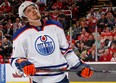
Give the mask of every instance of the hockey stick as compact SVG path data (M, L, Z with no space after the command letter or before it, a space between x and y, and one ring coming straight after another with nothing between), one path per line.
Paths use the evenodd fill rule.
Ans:
M79 69L69 69L71 70L67 69L66 70L64 69L52 69L40 68L36 68L36 72L77 72L81 70ZM114 70L92 70L96 73L109 73L116 74L116 71Z
M94 70L94 72L101 73L109 73L116 74L116 70Z

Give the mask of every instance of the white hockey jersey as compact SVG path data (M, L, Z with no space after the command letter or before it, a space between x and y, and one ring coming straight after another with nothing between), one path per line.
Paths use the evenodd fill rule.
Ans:
M18 73L21 72L16 66L15 63L16 60L20 58L26 58L35 65L36 68L49 68L58 69L67 68L68 66L72 66L71 67L75 65L79 62L80 62L78 57L75 55L70 46L65 36L64 31L62 25L58 22L52 20L48 20L43 27L41 27L27 26L27 25L22 28L15 33L13 39L13 52L11 57L11 61L10 61L12 66ZM33 80L37 81L39 79L40 82L40 79L39 77L41 77L41 79L46 76L46 79L43 81L38 83L54 83L59 81L65 76L64 72L38 72L40 73L36 73L34 77L33 75ZM50 77L54 76L54 80L53 78L49 78L50 75Z

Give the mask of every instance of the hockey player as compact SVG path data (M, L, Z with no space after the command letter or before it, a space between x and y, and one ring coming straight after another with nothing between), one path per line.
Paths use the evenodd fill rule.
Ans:
M23 74L28 76L32 79L32 83L69 83L69 81L66 73L61 71L62 72L44 72L44 70L39 72L36 72L36 69L42 68L45 69L45 68L50 69L68 69L66 68L75 69L79 69L79 71L77 71L77 75L82 77L87 78L91 77L93 72L92 68L88 65L82 62L75 54L71 48L70 44L67 42L62 25L58 22L57 21L49 20L44 23L41 20L41 16L38 8L36 4L32 2L28 1L26 1L22 3L19 8L19 17L26 22L25 26L24 26L15 33L13 37L13 52L10 61L11 66L15 69L18 74Z

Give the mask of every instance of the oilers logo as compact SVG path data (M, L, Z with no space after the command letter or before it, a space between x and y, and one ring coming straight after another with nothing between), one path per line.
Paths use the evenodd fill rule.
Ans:
M45 56L50 55L52 52L53 54L53 52L55 48L55 44L53 40L50 36L46 35L42 36L40 36L36 39L35 44L35 48L38 53Z

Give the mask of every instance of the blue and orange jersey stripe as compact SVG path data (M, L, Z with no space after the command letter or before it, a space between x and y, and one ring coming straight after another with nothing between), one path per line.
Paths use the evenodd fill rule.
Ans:
M15 33L14 33L13 37L13 41L16 39L18 39L16 38L24 32L30 29L33 29L37 31L41 31L37 29L39 28L33 26L29 27L31 26L25 26L21 28Z
M53 20L48 20L47 22L46 20L45 26L54 25L55 25L63 29L63 27L61 23L57 21Z
M36 29L34 30L39 31L45 29L43 28L44 26L55 25L60 28L63 29L63 27L60 22L58 22L54 20L50 20L46 21L45 25L40 27L41 29L40 30L36 27L29 25L31 26L27 26L27 25L21 28L15 33L14 33L13 37L13 41L21 34L27 30L30 29Z
M21 28L19 30L13 34L13 40L14 40L21 34L25 31L29 29L29 26L25 26Z

